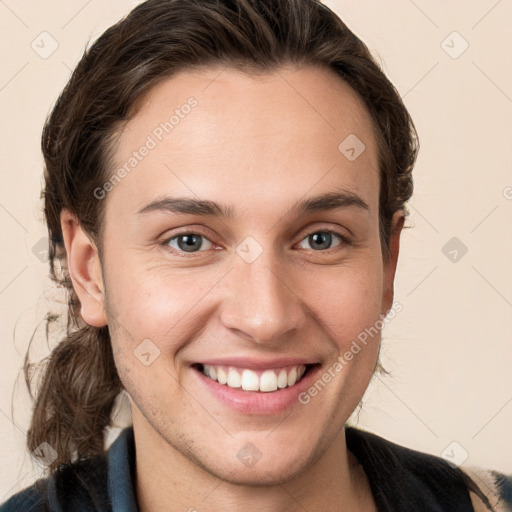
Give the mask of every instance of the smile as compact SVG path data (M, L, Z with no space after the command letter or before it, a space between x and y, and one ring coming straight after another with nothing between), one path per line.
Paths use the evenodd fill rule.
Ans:
M229 366L201 364L197 367L205 376L221 384L231 388L240 388L245 391L262 392L268 393L293 386L301 380L307 370L307 366L303 364L279 368L269 369L261 371L245 368L241 368Z

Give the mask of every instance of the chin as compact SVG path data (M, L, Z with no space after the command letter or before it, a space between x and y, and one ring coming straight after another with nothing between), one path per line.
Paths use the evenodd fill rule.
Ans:
M307 452L304 451L304 446L290 444L285 447L273 448L270 444L260 452L249 440L243 444L241 448L234 449L229 447L214 454L203 455L194 453L188 453L188 458L212 476L236 485L251 486L269 486L283 484L292 480L299 475L320 457L312 448Z
M235 485L254 487L266 487L284 484L292 480L302 472L306 465L305 463L300 464L294 463L292 466L288 461L281 459L281 464L274 464L270 467L264 464L263 460L251 468L236 466L225 468L220 473L212 472L214 476Z

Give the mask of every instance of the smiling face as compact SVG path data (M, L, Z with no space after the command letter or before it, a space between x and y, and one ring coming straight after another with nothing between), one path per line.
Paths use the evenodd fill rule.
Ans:
M379 335L374 337L340 369L336 359L348 351L361 332L375 324L390 309L399 233L392 240L393 256L389 264L383 263L379 235L379 176L377 146L369 115L359 97L343 82L328 70L306 66L250 77L231 69L182 72L158 84L145 96L136 115L126 124L115 150L115 169L125 168L106 195L101 284L98 293L106 290L106 314L82 294L82 316L93 326L108 322L118 373L131 398L135 431L163 455L184 457L211 474L231 481L261 483L285 480L322 460L367 388L378 358ZM298 396L310 396L307 405Z

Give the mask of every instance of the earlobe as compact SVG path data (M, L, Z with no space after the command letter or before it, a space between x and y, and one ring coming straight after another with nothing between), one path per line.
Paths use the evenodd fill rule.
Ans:
M104 287L99 256L97 247L85 232L74 215L67 210L62 210L61 215L61 225L67 256L68 269L73 286L81 305L81 316L86 323L92 326L101 327L107 325L104 303Z
M396 211L393 217L389 245L389 260L385 263L384 268L383 306L384 310L381 314L386 315L393 305L394 293L394 281L398 259L401 232L404 225L405 217L402 211Z

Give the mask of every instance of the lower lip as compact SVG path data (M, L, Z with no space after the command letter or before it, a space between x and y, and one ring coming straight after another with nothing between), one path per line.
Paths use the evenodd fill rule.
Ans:
M303 392L310 387L315 376L320 369L319 365L312 366L305 376L295 385L271 392L264 392L246 391L239 388L232 388L207 377L201 372L194 368L193 370L212 395L219 400L231 408L244 414L263 415L270 415L282 412L293 406L294 404L299 403L298 396Z

